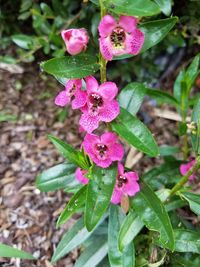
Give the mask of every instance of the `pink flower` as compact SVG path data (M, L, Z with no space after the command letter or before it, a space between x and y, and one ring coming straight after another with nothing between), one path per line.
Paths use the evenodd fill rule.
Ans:
M118 175L115 186L112 196L111 201L113 204L117 204L121 202L121 199L123 195L133 196L138 192L141 190L137 181L139 180L138 174L135 172L124 172L124 168L122 164L119 161L118 166Z
M123 15L119 17L119 22L117 22L111 15L107 15L102 18L98 28L100 36L99 40L100 44L100 50L103 56L107 60L112 60L113 56L117 56L125 54L133 54L135 55L139 53L143 45L144 41L144 33L137 28L137 21L135 17L127 16L123 16Z
M88 133L92 133L93 130L97 129L100 121L107 122L109 122L113 120L117 117L120 112L120 110L118 102L114 99L118 93L118 89L115 83L111 82L106 82L102 84L99 86L97 81L94 77L90 76L86 78L87 98L87 105L85 105L82 109L83 114L82 115L80 121L80 126L82 126L84 130L88 132Z
M82 144L84 149L86 152L95 163L99 166L103 168L107 168L111 165L113 161L118 161L122 159L124 154L124 150L122 145L118 143L118 140L117 135L111 132L107 132L100 136L100 137L96 135L92 134L88 134L86 135Z
M182 175L186 175L188 171L192 168L196 161L194 160L191 161L185 164L181 164L180 168L180 172ZM195 174L192 174L189 178L190 180L194 180L195 176Z
M82 28L80 29L73 29L65 30L61 31L61 35L65 43L67 50L68 53L72 55L76 55L85 50L86 49L89 38L86 29Z
M65 106L69 103L72 102L72 107L73 109L77 109L83 107L86 103L87 99L86 94L87 96L86 91L81 90L82 85L82 81L79 79L71 79L73 80L68 80L67 84L66 82L65 90L61 91L56 97L55 100L55 104L59 106Z
M75 174L76 179L81 183L83 184L87 184L88 183L88 179L83 175L87 174L87 170L84 170L80 168L77 168Z

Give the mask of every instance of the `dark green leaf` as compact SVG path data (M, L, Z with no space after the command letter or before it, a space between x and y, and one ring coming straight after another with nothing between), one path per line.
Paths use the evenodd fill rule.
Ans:
M111 123L113 131L114 131L122 138L130 144L137 148L139 150L147 154L147 155L155 157L158 153L158 148L156 143L151 133L148 129L140 120L133 116L128 112L125 109L121 108L121 112L117 119Z
M138 83L134 82L129 84L124 88L122 89L118 97L119 103L121 107L127 110L127 111L133 115L135 115L139 109L143 101L145 94L145 88L143 84L142 83Z
M117 14L121 15L136 16L140 17L147 16L151 16L159 13L160 11L158 6L153 2L149 0L133 0L135 1L129 0L125 0L127 1L121 0L106 0L104 3L107 8L111 11Z
M169 16L171 12L171 0L166 0L168 1L164 0L154 0L155 4L156 2L157 4L160 8L160 9L165 15Z
M172 260L172 265L173 263L172 267L199 267L200 259L199 260L199 255L196 254L196 255L192 253L184 253L186 254L180 253L173 253L171 260ZM179 264L181 265L178 265Z
M173 91L174 96L178 101L180 104L181 100L181 85L185 79L185 70L181 70L175 81Z
M150 96L152 98L157 100L158 101L162 103L166 103L170 104L174 106L177 106L179 104L177 100L171 95L166 92L160 90L154 89L146 88L146 94Z
M185 193L181 193L181 195L184 199L188 201L190 208L193 212L200 216L200 196L199 194L195 194L190 192L183 192Z
M200 114L199 116L200 112L200 97L199 97L196 102L193 109L192 114L192 122L196 123L195 124L194 127L195 125L196 131L194 135L193 133L191 137L192 141L192 145L193 149L196 153L200 154Z
M108 231L108 253L110 264L111 267L130 267L135 266L135 259L133 243L129 244L126 248L124 248L123 252L120 252L118 248L118 241L117 243L118 237L118 233L124 218L124 215L123 215L120 207L115 205L111 205L110 208L109 220Z
M200 254L200 236L199 232L192 231L188 230L177 229L174 231L175 243L175 251L182 252L189 252L196 253Z
M132 207L136 212L139 217L143 222L148 229L151 230L159 232L160 234L159 240L163 246L173 251L174 247L174 237L172 228L170 220L164 206L160 200L157 196L147 184L143 183L141 189L141 191L132 199L131 200L132 204L131 202Z
M199 68L200 54L198 54L193 60L189 67L188 68L186 72L186 78L188 90L188 92L190 91L192 86L196 79L199 73Z
M13 258L17 258L26 259L35 260L35 258L30 254L24 251L20 250L17 249L4 244L0 243L0 257Z
M100 237L96 237L96 238L92 244L84 250L84 251L77 260L74 266L75 267L88 267L97 266L98 262L99 264L107 254L108 250L108 246L107 241L105 237L104 238Z
M77 164L79 166L84 169L89 169L89 164L84 156L82 152L75 150L73 147L59 139L51 135L48 135L48 137L50 140L61 154L70 162Z
M163 145L159 147L160 151L159 155L160 154L162 156L168 156L179 153L180 151L180 149L178 147L166 145Z
M102 217L104 214L110 203L110 201L116 180L117 174L117 168L116 164L115 164L110 167L106 169L103 169L96 166L93 167L91 174L91 178L88 185L86 200L85 220L85 224L89 232L90 231L96 226L96 225Z
M80 218L72 227L72 228L67 231L62 238L57 247L54 253L52 258L52 262L56 262L57 261L61 258L67 254L72 250L83 243L83 242L91 236L92 232L88 232L85 226L84 225L83 218ZM104 216L104 218L98 223L101 224L106 217L107 216Z
M60 77L72 79L84 78L85 76L94 75L95 72L98 71L100 66L97 63L96 57L94 57L90 55L82 54L83 55L72 56L74 57L66 56L67 57L54 58L47 61L41 63L41 68L48 73L58 77Z
M118 244L120 251L124 251L122 250L134 239L144 226L143 222L139 219L139 218L134 212L130 211L123 222L120 229L118 239Z
M70 200L62 212L58 219L57 223L57 227L65 223L75 212L79 211L81 207L85 204L86 195L87 185L85 185L75 194L74 195Z
M41 191L46 192L53 191L66 188L68 186L72 186L72 187L78 184L74 174L76 169L76 165L69 163L64 163L55 166L43 172L37 176L36 181L36 185Z
M13 42L21 48L25 49L29 49L33 46L33 42L34 38L35 37L26 35L20 34L16 34L18 35L12 35L12 37L11 37Z

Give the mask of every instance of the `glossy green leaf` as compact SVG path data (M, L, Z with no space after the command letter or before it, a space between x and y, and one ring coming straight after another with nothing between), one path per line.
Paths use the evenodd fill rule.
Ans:
M31 49L32 45L33 47L33 42L34 38L35 37L31 36L20 34L15 34L17 35L12 35L11 38L13 42L21 48L26 49Z
M173 105L173 106L177 106L179 104L177 100L173 96L168 93L167 92L155 89L146 88L146 94L150 96L152 98L162 103L167 103Z
M160 42L169 32L174 26L175 25L177 21L177 17L173 17L169 18L160 20L152 21L144 23L139 26L142 31L144 32L145 36L145 41L143 46L141 52L143 52L154 46Z
M114 187L117 175L117 168L116 164L115 164L110 167L106 169L103 169L96 166L93 167L91 174L91 178L88 185L86 200L85 219L85 224L89 232L90 231L96 226L96 225L102 217L104 214L110 203L110 201Z
M24 259L35 260L35 258L30 254L26 252L9 246L4 244L0 243L0 257L11 258L19 258Z
M145 39L144 44L141 50L141 54L157 44L165 38L165 37L174 26L178 20L177 17L173 17L169 18L160 20L146 22L139 25L138 25L142 32L144 32L145 36ZM123 59L132 57L133 55L128 54L120 56L116 57L115 56L115 60ZM145 10L144 6L143 9Z
M97 61L96 57L90 55L84 54L80 54L82 55L73 56L69 56L57 58L54 58L47 61L41 63L41 68L48 73L58 77L60 77L72 79L84 78L85 76L94 75L95 72L99 70L100 65L96 63L98 62Z
M89 169L90 166L83 154L83 153L74 149L73 147L59 139L54 136L50 135L47 136L61 154L70 162L74 163L84 169Z
M135 115L139 109L143 101L145 94L145 88L143 84L141 83L134 82L129 84L124 88L122 89L118 97L118 100L121 107L125 109L130 113L133 115Z
M54 191L59 189L63 189L69 186L73 187L74 186L78 183L74 175L76 168L77 167L73 164L69 163L62 163L46 170L39 174L36 178L36 184L37 188L44 192Z
M147 127L138 119L134 116L133 116L128 112L125 109L121 108L121 112L117 119L111 123L113 131L115 131L119 136L139 150L147 154L147 155L155 157L158 153L158 148L156 143L151 133Z
M182 229L177 229L174 231L175 241L175 251L182 252L189 252L196 253L200 254L200 233L198 232Z
M173 251L174 247L174 237L172 228L171 223L165 208L164 205L157 196L147 184L143 183L141 187L141 191L135 195L133 199L131 199L131 205L139 217L148 229L150 230L159 232L160 236L159 239L162 245L167 248Z
M190 192L183 192L185 193L181 193L181 195L189 204L191 210L195 213L200 216L200 196L199 194L195 194Z
M70 229L64 234L55 251L52 258L52 262L56 262L57 261L61 258L67 254L72 250L83 243L83 242L91 236L92 232L88 232L84 224L83 218L81 218L73 225L71 229ZM97 226L101 223L102 223L106 216L104 216Z
M108 244L106 239L105 238L94 236L97 238L93 241L96 243L93 243L83 251L83 252L77 260L74 266L75 267L89 267L96 266L104 259L107 254L108 250Z
M85 185L76 193L73 196L67 204L66 206L59 217L57 223L57 227L65 223L75 212L79 211L81 207L83 207L85 203L86 195L87 185Z
M110 267L130 267L135 266L135 260L133 243L131 243L126 247L124 248L123 252L120 252L118 248L118 241L117 243L118 237L118 233L119 231L124 218L124 215L123 215L120 207L116 205L111 205L110 208L109 220L108 231L108 254L110 265Z
M188 91L190 91L192 86L196 79L199 73L199 69L200 55L199 53L193 60L192 62L187 69L186 74L186 79L187 83Z
M169 16L171 12L171 0L154 0L155 4L156 2L162 12L166 15Z
M120 229L118 239L118 244L120 251L124 251L122 250L134 239L144 226L143 222L139 219L139 218L134 212L130 211L123 222Z
M200 154L200 97L199 97L196 102L193 109L192 114L192 122L194 122L196 127L196 133L194 134L192 134L191 138L193 150L198 154Z
M125 0L127 1L121 0L108 0L104 1L104 3L107 8L108 9L113 12L120 15L136 16L140 17L147 16L151 16L159 13L160 11L159 7L152 1L150 0L133 0L135 1L129 0Z

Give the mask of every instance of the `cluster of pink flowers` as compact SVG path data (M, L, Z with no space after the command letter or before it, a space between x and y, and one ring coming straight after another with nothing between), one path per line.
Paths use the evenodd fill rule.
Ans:
M105 82L100 85L94 77L89 76L84 78L86 85L86 90L82 90L82 79L70 79L66 84L65 89L58 94L55 99L55 104L59 106L63 107L70 103L73 109L79 109L82 113L79 123L81 129L87 132L81 146L95 164L103 168L109 167L113 161L118 161L118 173L116 178L116 182L111 201L112 203L116 204L120 203L123 195L134 196L140 190L138 182L139 178L136 172L124 172L124 168L121 162L124 155L124 151L123 147L119 142L117 135L112 132L107 132L99 136L92 132L99 127L99 123L103 122L107 123L112 121L119 115L120 111L119 104L116 99L118 92L118 88L114 82ZM120 16L118 22L110 15L106 15L101 20L98 28L100 37L99 40L100 51L105 60L112 60L114 56L119 56L125 54L138 54L140 51L144 42L144 33L137 28L137 21L135 17L125 16ZM85 29L71 29L60 32L65 43L68 54L75 55L86 50L89 37ZM78 180L84 184L88 184L87 171L77 168L75 175Z

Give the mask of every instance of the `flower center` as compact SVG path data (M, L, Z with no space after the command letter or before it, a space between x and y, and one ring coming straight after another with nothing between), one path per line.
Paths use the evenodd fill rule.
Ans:
M120 188L125 184L128 182L127 178L121 175L119 175L117 179L118 181L117 186Z
M103 106L103 98L99 95L96 93L92 93L91 95L90 93L89 99L90 107L90 111L92 115L97 115L98 113L98 109Z
M98 156L98 158L102 160L106 159L106 156L108 148L106 145L102 144L96 144L96 148L95 146Z
M76 90L76 86L74 83L72 87L71 88L70 90L69 88L69 91L67 93L68 96L72 98L73 97Z
M112 45L116 47L116 48L120 48L123 47L125 39L125 33L124 29L120 27L116 27L112 32L110 36L110 38Z

